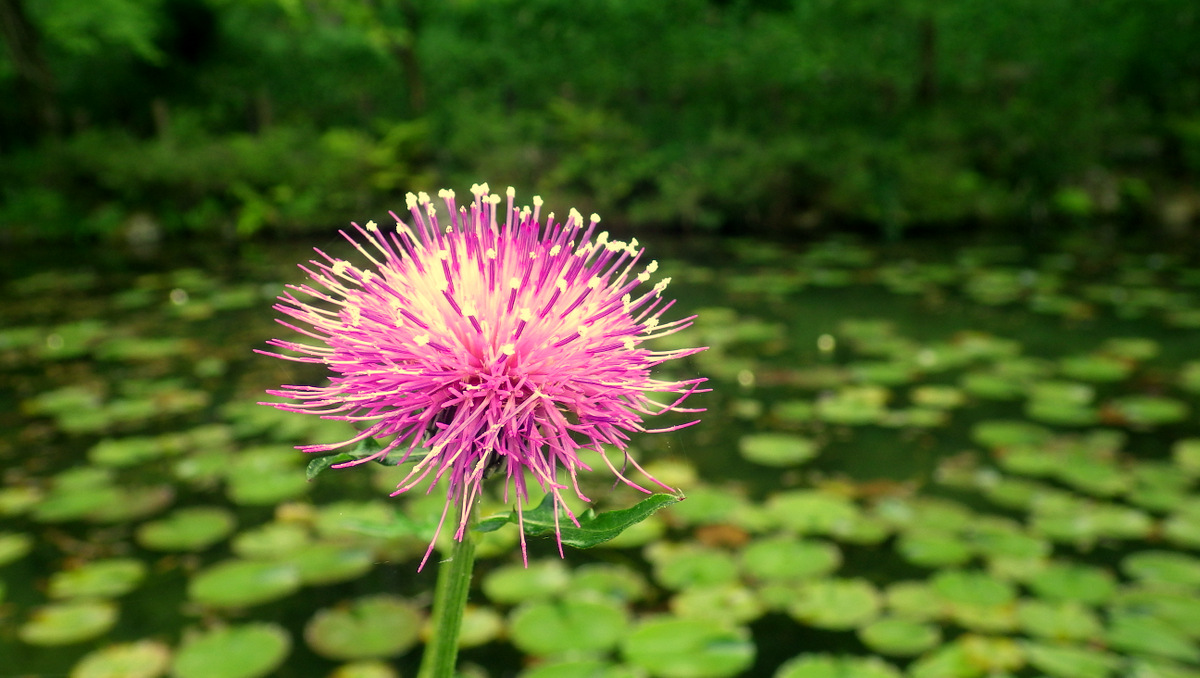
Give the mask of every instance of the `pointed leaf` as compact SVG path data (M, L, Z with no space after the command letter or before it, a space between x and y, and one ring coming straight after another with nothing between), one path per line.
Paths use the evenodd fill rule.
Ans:
M596 513L590 509L577 516L578 527L565 515L559 516L558 529L562 543L577 548L589 548L617 537L628 528L643 521L662 508L682 500L684 496L660 493L654 494L629 508ZM531 538L555 533L555 506L553 496L548 494L536 508L523 512L524 533ZM475 529L481 532L491 532L508 523L519 523L516 510L508 513L490 517L481 521Z

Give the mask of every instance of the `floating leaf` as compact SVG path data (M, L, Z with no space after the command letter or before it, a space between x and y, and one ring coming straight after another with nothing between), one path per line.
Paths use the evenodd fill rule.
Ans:
M567 588L570 578L569 573L560 560L555 559L530 562L528 566L518 565L509 565L500 567L487 574L482 581L482 589L489 599L496 603L505 604L514 604L526 601L550 598Z
M658 618L642 621L622 643L622 656L630 663L662 678L718 678L724 676L741 675L754 661L755 647L746 629L706 619L686 619Z
M974 552L969 543L959 536L952 533L929 529L913 529L901 534L897 543L897 550L904 559L913 564L925 567L941 567L965 564L973 557Z
M299 571L295 566L287 563L280 563L234 560L228 560L207 568L194 575L188 586L188 597L196 602L215 607L246 607L285 597L298 589L301 583Z
M423 620L419 612L408 602L398 597L383 594L356 599L350 605L320 610L306 624L304 632L305 641L312 650L323 657L338 660L378 659L400 655L416 644Z
M1046 443L1052 437L1052 433L1044 427L1032 423L1019 420L988 420L976 424L972 427L971 436L976 443L985 447L994 448L1003 448L1017 446L1035 446Z
M1109 571L1093 566L1064 562L1058 562L1050 565L1032 575L1026 583L1039 597L1054 601L1073 601L1096 605L1106 603L1116 591L1115 579Z
M74 569L54 573L49 580L49 597L56 599L81 598L111 598L120 596L136 588L145 577L146 567L141 561L129 558L114 558L90 562Z
M165 673L170 662L171 652L169 647L157 641L143 640L135 642L110 645L89 653L76 664L70 674L71 678L158 678Z
M222 540L232 532L235 527L235 519L232 513L225 508L215 507L191 507L178 509L167 517L141 525L136 533L138 543L148 549L162 551L201 551Z
M32 548L33 544L33 539L28 535L20 533L0 533L0 566L16 561L28 554Z
M819 628L841 630L856 628L873 620L878 614L882 599L877 590L864 579L826 579L801 584L797 589L795 598L788 607L787 613L799 622Z
M1100 638L1103 632L1103 628L1096 614L1088 607L1076 601L1049 602L1038 600L1020 601L1017 610L1017 618L1021 628L1031 635L1057 641L1092 641Z
M1151 583L1158 583L1188 587L1200 587L1200 558L1177 552L1158 550L1147 550L1128 555L1121 562L1121 569L1132 578Z
M186 636L172 663L172 677L177 678L257 678L271 674L280 666L290 651L291 642L286 630L274 624L262 623L246 624L222 627L209 631Z
M286 561L296 567L302 583L306 585L320 585L353 580L365 575L373 567L375 559L371 550L359 547L337 544L321 543L304 546L292 552L286 557Z
M817 454L818 446L812 439L797 435L782 433L760 433L742 437L739 442L739 450L742 457L752 462L766 466L787 467L798 465L813 458Z
M1140 395L1118 397L1109 403L1109 407L1115 415L1131 426L1140 427L1150 427L1182 421L1188 416L1189 408L1187 404L1179 400L1162 396Z
M1173 625L1165 620L1144 614L1130 613L1116 613L1110 618L1108 632L1106 638L1109 646L1114 649L1136 654L1149 654L1194 663L1200 660L1200 650L1195 643Z
M581 597L605 599L623 603L628 603L644 599L648 592L648 584L641 574L626 565L606 564L597 563L584 565L575 569L570 581L569 595Z
M540 601L523 604L514 610L509 621L509 632L515 646L527 654L542 656L571 651L600 652L613 648L627 632L628 616L623 606L609 602L570 599L554 601Z
M779 536L753 541L741 550L740 557L742 569L750 576L763 581L778 582L797 581L826 575L837 569L842 561L842 553L835 544L823 541L798 539L790 536Z
M802 534L831 534L840 525L848 524L856 520L860 514L858 507L845 497L822 490L794 490L776 494L767 500L767 509L781 525Z
M764 614L765 607L762 601L754 592L738 584L729 583L709 586L694 586L684 589L670 600L671 609L675 616L683 618L700 617L742 623L751 622Z
M883 618L859 628L857 633L862 642L874 651L889 655L904 656L916 655L937 645L941 640L941 633L937 626L901 618Z
M91 639L106 633L117 621L118 607L110 601L83 600L52 604L36 608L31 613L28 621L19 628L17 634L21 641L31 645L48 646L67 645Z
M655 579L666 588L673 590L681 590L694 586L711 586L733 581L737 576L737 567L732 555L723 550L691 544L678 545L667 542L657 542L646 547L645 554L654 566Z
M895 667L876 657L859 657L807 654L803 654L786 661L776 672L773 678L900 678L903 674Z

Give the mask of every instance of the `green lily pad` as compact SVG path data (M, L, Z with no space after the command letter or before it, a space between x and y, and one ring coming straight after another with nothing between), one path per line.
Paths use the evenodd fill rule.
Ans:
M503 604L514 604L522 602L550 598L567 588L570 578L569 572L558 558L538 561L531 561L527 567L520 565L509 565L500 567L487 574L482 581L482 590L492 602Z
M826 575L834 571L842 564L841 550L833 543L815 540L806 540L788 536L778 536L753 541L741 550L740 559L742 569L750 576L761 581L776 582L798 581Z
M827 423L854 426L858 426L878 423L886 413L886 404L889 394L886 388L876 385L863 385L859 386L843 386L832 395L822 397L816 401L815 412L818 419Z
M172 663L171 670L174 678L259 678L270 674L282 664L290 651L291 641L286 631L278 625L266 623L251 623L221 627L205 632L186 635Z
M833 533L839 525L850 523L859 517L861 511L853 502L845 497L822 490L793 490L776 494L769 498L766 505L767 509L780 525L802 534L815 534L820 535Z
M1026 583L1034 593L1046 600L1068 602L1072 601L1095 605L1102 604L1110 600L1116 590L1115 578L1106 570L1097 567L1067 562L1052 563L1029 577Z
M643 621L621 642L621 653L626 661L662 678L716 678L742 674L754 662L755 648L747 629L707 619L689 619L656 618Z
M566 659L555 659L540 663L518 674L518 678L638 678L645 675L643 671L627 666L614 664L609 661L598 659L584 659L568 658Z
M702 617L739 623L748 623L762 616L766 610L764 603L754 592L738 584L729 583L709 586L694 586L685 589L671 598L670 607L675 616L683 618Z
M213 507L191 507L178 509L167 517L141 525L136 532L136 537L139 544L148 549L162 551L202 551L227 537L234 530L236 523L235 518L228 509Z
M899 669L876 657L860 657L813 654L802 654L787 661L774 673L774 678L900 678L903 674Z
M1101 351L1106 354L1133 361L1146 361L1157 357L1161 350L1160 344L1153 339L1141 337L1115 337L1107 340L1102 344Z
M504 618L494 608L468 604L465 608L460 632L459 643L460 648L476 647L494 641L503 634L505 626Z
M234 504L251 506L271 505L303 495L310 488L305 476L298 471L305 461L305 456L292 449L274 446L261 446L244 450L235 457L226 474L228 496Z
M741 456L749 461L765 466L786 467L798 465L813 458L818 452L818 445L810 438L792 434L780 433L760 433L742 437L739 442L739 449Z
M602 652L614 647L628 631L628 615L623 606L612 602L568 599L555 601L540 601L523 604L514 610L509 621L509 631L513 644L528 655L543 656L573 651Z
M1011 584L983 572L963 570L943 570L934 575L930 581L933 591L951 603L984 606L999 606L1009 604L1015 600L1015 591Z
M1118 656L1099 649L1069 644L1061 644L1030 641L1022 644L1030 664L1055 678L1104 678L1113 674L1121 664L1121 660Z
M306 624L304 632L305 641L314 652L329 659L345 660L377 659L401 655L416 644L423 621L420 613L408 602L398 597L382 594L358 599L349 605L320 610Z
M113 558L90 562L74 569L54 573L50 578L48 592L50 597L56 599L85 598L111 598L120 596L136 588L145 577L146 567L141 561L129 558Z
M87 516L90 521L111 524L127 523L144 518L159 512L171 504L175 495L174 489L168 484L150 486L133 486L119 488L118 499L114 503L99 507Z
M1054 641L1076 641L1087 642L1097 640L1103 635L1103 628L1096 614L1088 607L1076 601L1047 602L1039 600L1026 600L1020 602L1017 609L1017 618L1021 628L1030 635Z
M987 420L976 424L972 427L971 434L972 439L979 445L993 449L1017 446L1037 446L1048 442L1052 436L1051 431L1039 425L1020 420Z
M149 640L143 640L134 642L110 645L94 651L86 655L75 665L70 674L71 678L158 678L166 672L170 661L171 651L168 646L160 642Z
M967 393L978 398L1003 401L1016 400L1023 396L1025 392L1025 385L1022 379L1014 376L1001 374L990 371L975 371L965 373L959 380L960 387Z
M33 539L28 535L21 533L0 533L0 567L20 559L29 553L33 545Z
M1187 418L1190 410L1186 402L1163 396L1139 395L1131 395L1114 399L1108 405L1112 412L1127 424L1131 426L1145 428L1180 422Z
M883 618L861 627L857 631L858 636L867 647L879 653L898 656L913 656L932 648L941 642L941 633L938 626L902 618Z
M1036 421L1051 425L1080 427L1093 425L1100 421L1100 413L1098 409L1090 405L1046 398L1036 398L1027 402L1024 411L1026 416Z
M886 589L884 595L887 607L891 616L916 621L927 621L935 619L943 615L946 605L944 601L938 596L925 581L900 581L891 584Z
M914 404L925 407L942 410L948 410L960 407L967 401L963 390L954 386L925 384L913 388L910 393L910 398Z
M1186 595L1180 595L1180 590L1151 583L1124 589L1118 593L1110 609L1111 614L1143 614L1167 621L1177 630L1185 633L1195 639L1200 640L1200 598Z
M1158 550L1147 550L1131 554L1122 560L1121 567L1126 574L1135 579L1150 583L1158 583L1193 588L1200 587L1200 558L1178 552Z
M1176 441L1172 447L1172 459L1183 473L1192 478L1200 478L1200 438L1184 438Z
M1117 613L1110 618L1107 639L1108 645L1114 649L1134 654L1147 654L1195 663L1200 660L1200 651L1195 642L1166 620L1144 614L1128 613Z
M371 550L359 547L325 543L302 546L289 554L285 560L297 568L302 583L306 585L320 585L353 580L363 576L373 568L375 558Z
M193 576L188 585L188 596L193 601L213 607L246 607L282 598L296 591L302 585L298 568L288 563L280 563L236 560L227 560L202 570Z
M632 568L622 565L597 563L584 565L576 568L570 582L569 595L574 596L605 599L623 603L628 603L642 600L648 593L649 587L644 577Z
M43 493L39 488L32 486L12 486L0 488L0 516L15 516L26 512L38 504L43 500Z
M942 567L965 564L973 557L974 551L970 544L961 537L952 533L939 530L925 529L913 529L901 534L897 542L897 550L906 561L915 565L926 567Z
M1119 357L1107 354L1087 354L1065 357L1059 363L1061 373L1068 378L1084 381L1105 383L1122 381L1132 373L1132 365Z
M32 611L27 622L19 627L17 634L21 641L31 645L46 646L68 645L91 639L106 633L116 623L118 616L118 607L110 601L83 600L51 604L37 608Z
M102 466L123 468L135 466L163 456L167 452L156 437L146 436L132 436L121 438L105 438L91 448L88 452L88 457L91 462Z
M264 560L287 559L292 554L311 543L311 539L306 528L296 523L272 522L252 529L241 532L234 537L231 545L234 553L242 558Z
M737 566L732 555L725 551L699 545L687 544L680 545L667 542L657 542L646 547L645 556L653 565L655 579L663 586L671 590L682 590L694 586L712 586L734 581L737 577Z
M797 590L795 598L788 607L788 614L801 623L818 628L837 630L849 630L866 624L877 618L881 604L881 595L868 581L861 579L825 579L801 584Z

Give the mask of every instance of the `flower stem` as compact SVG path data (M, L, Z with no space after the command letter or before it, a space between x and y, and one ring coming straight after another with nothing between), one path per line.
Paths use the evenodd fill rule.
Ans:
M471 581L475 554L475 544L472 532L476 520L473 508L469 520L463 531L462 541L454 540L449 560L439 564L439 568L432 611L433 621L433 633L426 647L417 678L451 678L454 674L457 657L459 635Z

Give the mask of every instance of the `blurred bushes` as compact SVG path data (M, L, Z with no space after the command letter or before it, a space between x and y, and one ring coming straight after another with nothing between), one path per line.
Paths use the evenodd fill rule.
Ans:
M23 85L17 69L0 61L0 166L0 224L23 235L118 231L131 213L152 213L168 231L226 232L232 236L342 224L400 204L403 192L486 180L548 195L616 221L707 230L817 229L848 221L870 224L892 238L915 226L954 228L1028 220L1164 218L1184 227L1200 217L1200 53L1194 49L1200 10L1192 1L1019 0L991 3L942 3L931 0L682 0L666 3L619 0L402 0L106 1L107 11L122 19L101 32L76 0L44 0L31 15L57 83L63 126L32 138L15 132L23 114L9 96ZM212 39L181 40L180 17L211 17Z

